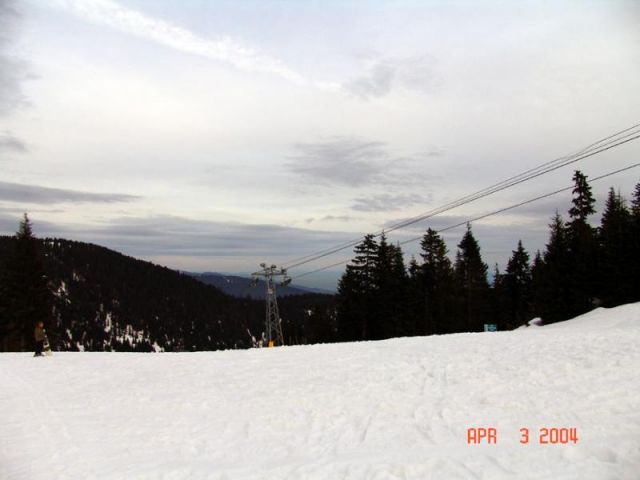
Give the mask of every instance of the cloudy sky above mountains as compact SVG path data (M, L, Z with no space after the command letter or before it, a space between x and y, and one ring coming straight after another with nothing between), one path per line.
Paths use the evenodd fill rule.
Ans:
M204 271L251 272L263 261L280 263L336 245L439 206L562 155L570 154L608 135L640 122L640 5L634 1L517 2L505 1L328 1L0 0L0 234L13 234L23 211L29 212L39 236L53 235L96 243L175 268ZM545 246L547 222L557 209L566 213L570 195L562 195L473 225L487 263L504 263L520 237L531 251ZM443 227L571 184L572 167L568 167L389 236L394 241L417 235L428 226ZM640 160L640 139L575 164L592 178ZM593 184L600 199L611 185L628 195L640 178L640 168ZM330 287L342 269L308 276L300 283ZM349 250L292 272L299 273L350 257ZM446 232L452 254L464 229ZM417 246L406 245L407 258Z

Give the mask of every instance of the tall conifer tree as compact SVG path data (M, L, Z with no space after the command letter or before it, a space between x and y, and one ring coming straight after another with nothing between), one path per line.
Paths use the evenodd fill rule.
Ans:
M376 288L379 247L373 235L369 234L364 237L363 241L354 248L355 257L347 267L345 272L340 281L338 286L337 305L337 322L339 339L345 341L366 340L371 338L371 317L374 312L374 303Z
M500 272L497 262L494 267L493 280L491 287L492 295L491 294L492 315L493 323L497 324L499 330L505 330L509 329L512 322L509 321L510 312L509 301L505 287L505 281L506 275Z
M597 287L596 273L598 269L598 255L595 231L588 222L588 217L595 213L595 200L592 194L590 186L585 175L576 170L573 178L574 184L572 206L569 211L570 219L567 224L567 229L569 252L569 278L568 299L570 310L568 315L573 316L582 314L593 308Z
M447 255L448 251L445 243L436 231L429 228L421 240L421 255L423 262L419 274L421 282L421 299L420 306L421 312L418 333L425 335L450 332L453 328L451 320L454 315L453 307L454 297L454 274L451 262Z
M631 235L632 227L632 218L621 196L611 188L608 195L599 231L600 251L599 293L604 306L609 307L632 301L635 296L632 285L634 278L633 259L632 255L633 249L633 239Z
M416 334L413 323L410 318L408 309L409 279L406 267L404 261L404 254L399 244L391 246L390 259L391 257L390 282L390 287L393 292L391 296L393 304L395 307L394 315L395 321L395 329L392 336L411 336Z
M465 331L480 331L489 319L489 287L487 279L488 266L482 261L479 244L472 233L471 225L467 224L467 230L458 246L455 267L455 275L458 293L458 320L460 326L464 325Z
M635 188L632 198L631 206L632 224L630 233L631 239L631 256L634 275L631 284L632 291L635 292L634 302L640 300L640 277L640 183L638 183Z
M631 212L635 219L640 221L640 183L638 183L635 188L632 198Z
M33 235L31 223L26 213L15 236L14 249L7 260L2 277L0 315L1 319L0 330L0 347L6 350L29 350L33 348L33 332L36 322L42 321L48 326L52 311L52 294L48 286L42 256L37 239Z
M569 256L569 242L562 217L556 212L550 226L550 237L543 256L543 263L536 270L536 285L537 313L545 323L552 323L570 318L569 290L570 276L569 267L570 263Z
M422 280L421 267L414 256L412 256L407 269L407 303L406 322L412 325L412 330L415 335L425 335L422 328L423 320L423 303L422 299L423 293L423 284Z
M545 299L544 298L543 284L544 278L544 271L545 265L540 251L538 250L531 265L531 312L533 316L540 316L543 309Z
M375 294L372 300L375 307L372 312L370 319L371 339L381 339L404 335L410 335L405 324L405 300L407 279L402 254L400 247L388 243L384 232L379 241L375 272Z
M508 313L507 321L508 323L507 327L512 328L522 325L527 320L530 313L531 277L531 269L529 263L529 255L522 245L522 241L520 239L516 250L512 252L512 256L508 262L505 274L504 284L504 288L507 299Z

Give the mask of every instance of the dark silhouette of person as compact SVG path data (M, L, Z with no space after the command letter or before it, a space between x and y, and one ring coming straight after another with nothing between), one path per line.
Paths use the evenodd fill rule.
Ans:
M44 326L44 322L40 321L36 324L34 332L35 342L35 352L34 356L43 356L44 343L46 336Z

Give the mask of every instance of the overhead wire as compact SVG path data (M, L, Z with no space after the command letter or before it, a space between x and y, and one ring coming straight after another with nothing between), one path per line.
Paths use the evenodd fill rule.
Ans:
M390 226L375 234L374 237L397 230L480 199L551 172L568 165L603 152L634 140L640 137L640 130L636 130L640 124L636 124L591 144L577 152L545 163L502 181L471 194L460 198L437 208ZM356 239L349 241L319 252L295 259L284 265L284 268L289 269L298 267L341 251L347 248L354 246L364 238L361 236Z
M394 225L385 229L385 233L388 233L457 207L485 197L553 171L568 165L610 149L632 140L640 137L639 132L632 132L632 133L599 146L582 150L583 153L570 155L547 163L523 173L483 190L476 194L472 194L459 201L450 202L453 206L449 207L450 204ZM638 135L632 138L626 138L633 135ZM627 140L619 141L625 138Z
M620 137L620 135L638 127L640 123L628 128L600 140L586 147L574 154L558 158L498 183L474 193L412 218L391 226L373 236L378 237L383 233L388 233L436 215L479 199L518 184L565 166L632 140L639 137L627 138L636 135L640 132L636 131ZM284 267L288 268L294 268L353 246L361 241L362 235L358 238L323 251L294 260Z
M440 233L457 228L464 225L471 223L532 203L573 189L573 185L553 191L503 208L475 217L466 220L443 228L435 231ZM296 279L323 271L338 266L348 263L351 260L342 260L342 261L321 267L317 269L306 272L293 276L292 279ZM590 179L590 183L596 181L639 167L640 163L636 163L631 165ZM421 235L397 243L403 245L422 239L425 235Z

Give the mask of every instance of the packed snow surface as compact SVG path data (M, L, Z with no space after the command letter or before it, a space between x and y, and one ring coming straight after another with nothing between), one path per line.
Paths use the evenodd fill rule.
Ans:
M461 334L445 336L394 339L386 341L217 352L132 354L116 353L55 353L52 357L34 358L27 354L0 354L0 479L100 479L423 479L640 479L640 303L609 310L600 309L573 320L549 326L526 328L511 332ZM577 443L539 444L540 428L576 428ZM468 444L468 428L496 428L496 444ZM529 428L529 443L521 444L521 428Z

